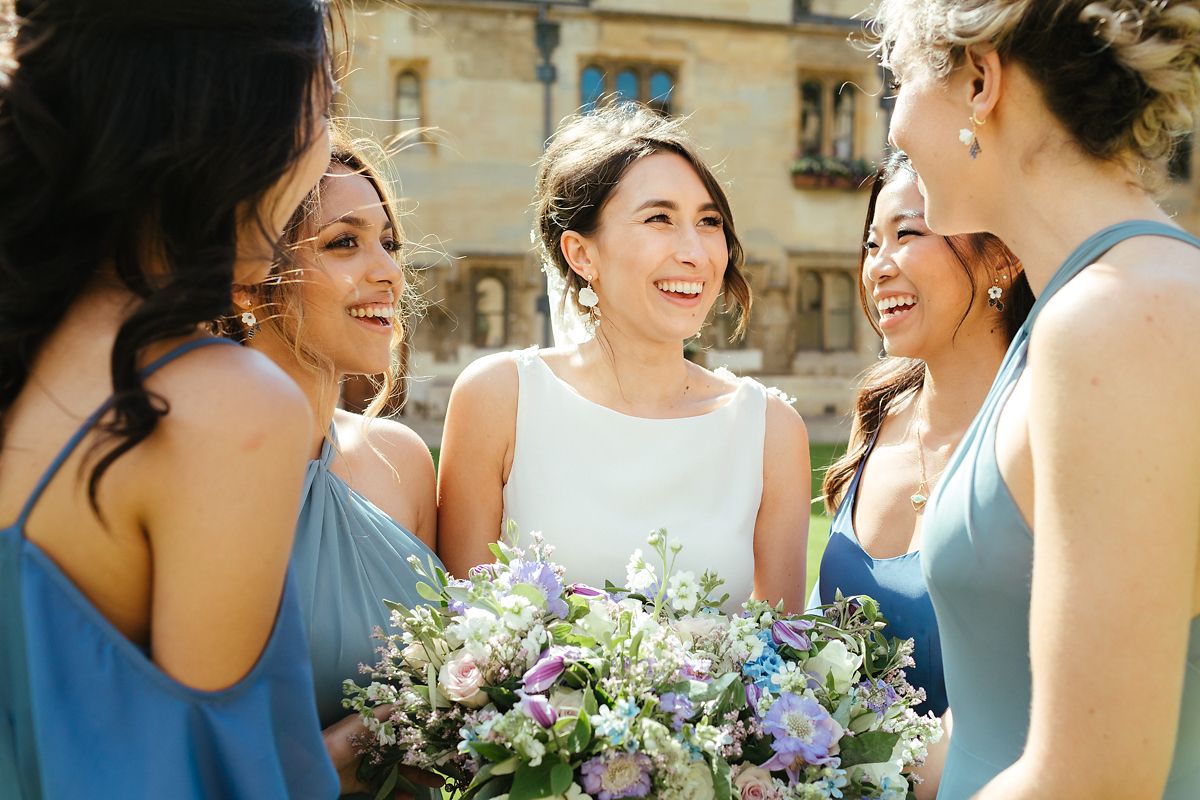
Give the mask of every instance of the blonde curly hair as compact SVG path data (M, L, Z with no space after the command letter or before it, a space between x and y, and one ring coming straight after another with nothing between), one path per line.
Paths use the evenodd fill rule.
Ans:
M1200 108L1200 0L899 0L882 0L867 29L878 54L886 60L900 34L909 35L912 54L943 77L963 63L969 51L994 49L1002 58L1022 64L1039 87L1048 106L1084 153L1099 159L1124 163L1148 190L1159 187L1165 179L1168 161L1184 136L1193 131Z

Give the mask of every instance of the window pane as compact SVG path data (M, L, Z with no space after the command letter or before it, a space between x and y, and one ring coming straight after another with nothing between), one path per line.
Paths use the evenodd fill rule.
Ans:
M617 77L615 88L619 100L630 100L635 101L639 99L639 81L637 73L632 70L627 69L621 71Z
M822 286L819 274L808 271L801 273L796 321L796 350L822 350Z
M830 276L830 294L828 306L828 322L826 350L850 350L853 346L853 322L854 286L852 278L848 274L841 273Z
M475 301L474 316L475 320L473 336L475 347L493 348L503 346L507 340L506 323L507 289L499 277L487 276L476 281L474 289Z
M801 87L800 151L803 156L821 155L824 125L823 120L822 103L823 87L818 81L805 81Z
M668 115L672 113L672 100L674 89L674 80L670 73L660 70L652 73L650 78L649 91L650 96L648 105L661 113Z
M409 70L397 75L396 84L394 115L400 132L410 131L422 127L421 90L420 77L413 71Z
M583 70L581 78L581 109L584 114L595 110L597 104L604 93L604 73L598 66L589 66Z
M857 91L852 85L844 84L834 98L834 107L835 123L832 155L836 158L846 160L852 159L854 154L855 116L855 110Z

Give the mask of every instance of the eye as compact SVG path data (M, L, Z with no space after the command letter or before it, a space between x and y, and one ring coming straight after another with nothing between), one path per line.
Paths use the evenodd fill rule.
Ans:
M393 254L398 253L403 249L403 245L401 241L396 239L387 239L382 242L384 249L388 252Z
M864 249L869 252L879 247L878 244L868 239L863 245Z
M342 234L329 241L325 246L326 250L337 249L351 249L357 247L357 237L351 234Z
M897 238L903 238L906 236L920 236L924 234L919 231L912 229L901 229L897 231Z
M714 215L710 216L706 216L700 220L700 225L718 228L723 228L723 219L719 216Z
M671 218L665 213L659 213L650 217L645 220L646 223L669 223Z

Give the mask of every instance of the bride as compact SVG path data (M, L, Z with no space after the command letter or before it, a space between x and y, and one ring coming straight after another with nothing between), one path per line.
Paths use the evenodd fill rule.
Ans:
M741 270L742 256L726 194L678 123L631 104L615 104L598 112L572 118L561 127L541 161L537 185L535 235L547 272L566 283L558 313L582 317L594 335L583 342L488 356L467 367L455 384L447 413L439 478L439 555L456 576L492 559L488 547L511 520L522 533L541 531L572 580L603 586L606 579L623 584L627 560L653 529L664 528L684 545L675 571L719 571L731 610L751 596L803 611L808 508L809 462L807 433L801 417L784 401L756 381L702 368L684 359L683 342L697 333L716 300L724 291L739 309L739 334L744 332L751 294Z

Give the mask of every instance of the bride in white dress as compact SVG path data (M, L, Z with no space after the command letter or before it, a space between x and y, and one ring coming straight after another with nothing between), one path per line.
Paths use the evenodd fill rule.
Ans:
M572 580L602 587L606 579L623 584L627 559L659 527L685 544L675 570L720 572L731 610L751 596L803 611L810 475L807 431L792 406L754 380L707 370L684 359L683 342L696 335L721 292L740 307L739 335L750 310L750 289L740 270L742 256L726 194L677 122L630 104L614 104L602 111L571 119L561 127L542 160L538 177L535 234L549 278L563 285L558 317L583 319L594 334L586 340L484 357L466 369L455 384L447 413L439 475L439 551L446 565L456 576L492 559L488 547L511 519L522 533L541 531Z

